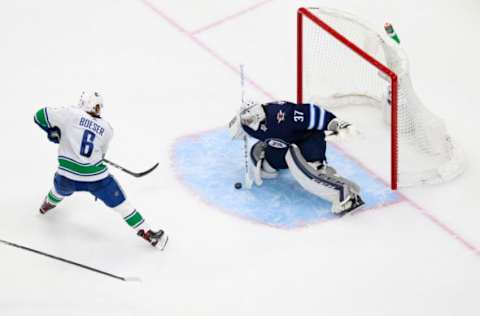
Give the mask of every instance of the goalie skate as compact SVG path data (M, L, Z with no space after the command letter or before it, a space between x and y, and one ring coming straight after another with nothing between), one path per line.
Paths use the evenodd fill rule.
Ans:
M362 209L362 207L365 203L358 194L351 197L351 198L344 202L345 203L344 205L345 209L338 213L337 214L341 216L348 214L352 214Z
M164 250L165 247L168 241L168 237L164 232L163 230L159 230L155 232L156 231L148 230L146 233L143 229L138 231L137 235L141 237L147 241L154 247L156 247L160 249L160 250Z

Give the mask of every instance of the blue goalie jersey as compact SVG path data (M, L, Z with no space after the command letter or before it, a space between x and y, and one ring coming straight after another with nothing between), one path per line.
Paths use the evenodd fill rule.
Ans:
M290 144L294 143L298 145L307 161L324 161L326 148L325 135L328 125L336 116L332 113L317 105L313 104L298 104L285 101L269 102L262 105L267 116L256 131L245 125L241 125L249 136L264 142L268 145L266 152L266 158L273 167L277 169L283 169L287 167L284 157L287 150Z
M293 143L297 144L314 133L319 131L324 132L327 128L330 121L337 116L317 105L311 104L304 104L298 105L295 103L284 101L264 103L263 106L266 116L257 131L250 129L247 125L242 125L247 134L255 138L275 147L276 141L287 145Z

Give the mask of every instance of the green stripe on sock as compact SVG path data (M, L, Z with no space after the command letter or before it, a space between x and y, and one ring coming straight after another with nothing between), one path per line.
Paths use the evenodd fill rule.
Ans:
M57 197L50 191L48 194L48 199L52 202L54 203L52 204L57 204L61 202L62 200L62 198Z
M44 108L43 108L39 110L38 110L35 115L36 121L42 126L46 128L48 128L48 124Z
M138 226L142 221L143 223L143 218L141 214L139 212L135 211L133 214L125 218L125 220L129 226L133 227L134 228Z
M82 165L69 160L61 159L60 157L59 161L58 159L60 167L81 175L88 175L97 174L107 170L107 169L106 165L102 163L95 165Z

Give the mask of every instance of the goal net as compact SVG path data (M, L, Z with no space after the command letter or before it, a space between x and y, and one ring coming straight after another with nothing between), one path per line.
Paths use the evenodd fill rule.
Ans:
M361 133L360 137L348 143L348 151L352 153L358 161L384 179L389 179L392 189L426 183L439 183L450 180L462 172L464 164L461 152L449 136L443 121L424 106L416 94L411 83L407 56L398 44L386 36L377 32L360 19L350 14L331 9L321 8L299 8L297 17L298 39L297 103L314 102L330 110L340 118L354 124Z

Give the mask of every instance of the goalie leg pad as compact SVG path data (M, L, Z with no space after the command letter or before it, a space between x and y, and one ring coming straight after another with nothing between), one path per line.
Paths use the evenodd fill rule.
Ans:
M359 196L360 188L353 182L335 174L327 173L317 170L308 163L303 156L298 146L292 144L286 155L286 160L292 175L303 188L309 192L332 203L332 212L338 214L351 211L357 208L363 204Z
M273 168L268 162L265 157L265 151L267 147L266 143L259 141L252 146L250 153L250 159L253 166L254 176L256 184L260 185L262 181L261 179L272 179L277 177L278 175L277 169Z

